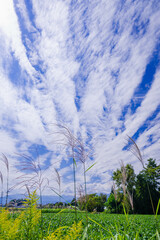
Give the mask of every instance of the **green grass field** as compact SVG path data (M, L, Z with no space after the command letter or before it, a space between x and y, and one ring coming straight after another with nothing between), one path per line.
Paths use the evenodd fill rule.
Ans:
M78 217L78 227L74 224L75 220L75 214L73 210L64 209L64 212L58 212L58 209L44 209L42 213L42 219L40 210L36 209L33 204L32 207L28 209L21 211L8 211L8 213L3 209L1 213L0 220L0 239L20 239L33 240L37 239L50 240L56 240L60 239L69 240L76 240L80 239L83 240L87 239L93 240L118 239L116 240L127 239L160 239L159 235L160 229L160 216L156 217L152 215L133 215L117 214L95 213L88 213L88 229L87 231L86 224L86 213L78 211L77 216ZM75 232L79 229L78 237L75 237ZM88 231L88 238L86 238L86 232ZM82 221L82 226L79 225Z
M88 231L89 239L110 239L117 234L120 236L127 236L121 239L134 239L137 235L137 239L157 239L155 235L156 233L156 229L159 229L160 217L158 216L156 221L154 215L128 215L128 216L116 214L107 214L103 213L99 214L91 214L91 213L87 215L93 220L89 220L89 226ZM49 227L49 231L52 232L60 226L71 226L74 222L74 213L63 213L59 214L51 213L43 213L43 217L44 231L47 232ZM78 213L78 221L82 220L85 226L85 213Z

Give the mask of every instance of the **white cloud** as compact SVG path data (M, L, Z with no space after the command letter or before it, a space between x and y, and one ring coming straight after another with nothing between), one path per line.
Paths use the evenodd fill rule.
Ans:
M8 154L12 155L16 150L16 145L17 141L11 136L10 135L10 134L3 130L0 130L0 152L4 154Z
M160 91L160 86L159 82L160 76L160 71L157 71L155 78L150 90L149 91L146 95L141 105L137 110L135 114L127 119L125 123L127 131L128 132L132 131L131 132L130 134L134 134L144 122L156 109L160 103L159 95Z
M25 70L32 76L35 72L30 63L26 55L26 51L21 39L21 33L20 31L16 13L15 12L13 4L13 1L8 0L6 1L1 1L0 14L0 29L4 35L5 39L5 41L10 49L14 54L17 59L18 59L21 66L23 70Z
M71 58L66 47L67 41L69 37L69 29L68 8L67 4L61 1L50 4L50 1L46 1L42 9L41 5L34 1L33 4L34 10L36 15L35 19L37 26L41 29L42 33L37 42L37 47L40 58L44 61L44 65L46 66L46 72L44 76L45 85L47 89L48 93L57 109L57 114L56 118L59 119L58 115L67 122L73 122L76 130L79 124L77 112L74 100L75 96L75 87L74 83L72 79L76 73L78 69L79 65L75 62L73 56ZM54 117L52 121L55 121Z
M91 135L89 142L94 149L93 161L87 160L87 167L91 166L94 161L98 163L87 172L88 191L109 191L111 184L111 172L118 167L119 162L122 158L126 162L133 163L137 173L141 168L140 164L128 151L121 151L125 145L125 138L127 134L133 136L160 104L159 97L160 92L159 83L160 74L158 69L151 87L146 95L142 97L141 105L137 108L134 114L131 113L129 105L136 89L140 83L156 46L160 32L158 16L160 12L159 5L155 10L152 0L148 3L136 1L132 3L127 1L122 5L115 1L106 2L105 0L99 2L95 1L86 4L82 2L74 3L70 1L32 1L32 10L25 6L25 1L18 1L14 6L13 1L0 1L0 47L0 82L1 86L0 93L0 122L3 127L0 133L2 143L0 151L7 152L8 147L9 155L16 151L26 151L34 144L44 144L47 150L53 151L50 162L55 167L60 168L60 173L63 177L64 194L72 194L72 165L66 161L67 167L61 166L61 162L68 157L66 151L56 147L54 134L49 136L47 129L52 133L55 128L50 124L64 122L76 134L81 130L83 138L87 140L87 132ZM145 145L145 155L158 158L159 154L158 145L159 133L159 117L153 122L147 122L148 126L136 141L142 150ZM20 67L19 85L14 84L9 74L13 61L18 59ZM23 31L19 24L19 19L14 8L18 8L28 33ZM83 182L83 168L78 162L77 177L77 183ZM52 169L50 166L46 171L46 176L52 176ZM28 11L32 11L35 27L30 19ZM155 143L150 144L148 140L151 134ZM123 109L128 106L128 112L123 117ZM94 177L101 181L93 182ZM80 107L76 107L76 100ZM21 40L23 36L25 43ZM28 34L32 34L31 39ZM48 157L48 153L44 157Z
M24 19L24 23L29 32L33 32L36 31L36 30L31 23L29 17L26 6L24 0L18 0L16 4L15 2L15 7L18 8L19 12L20 10L21 15Z

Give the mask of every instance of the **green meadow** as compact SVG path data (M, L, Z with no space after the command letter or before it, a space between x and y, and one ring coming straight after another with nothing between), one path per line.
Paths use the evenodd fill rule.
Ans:
M79 239L94 239L98 240L107 239L159 239L160 223L160 216L148 215L109 214L105 213L88 213L88 230L86 227L86 217L85 212L77 212L77 218L78 222L76 226L75 221L75 215L73 211L64 211L57 212L52 209L48 209L48 213L42 211L36 208L33 204L31 207L27 208L23 211L17 211L13 213L3 209L0 214L0 239L64 239L68 240Z
M88 239L145 239L158 239L158 235L156 235L156 229L159 229L160 219L159 215L156 220L153 215L133 215L113 214L100 213L100 214L88 213L89 220L88 223L89 224L88 231ZM49 226L51 232L56 230L59 226L59 215L52 213L43 213L44 220L45 232L46 233ZM71 226L74 222L74 213L61 213L61 226ZM84 232L85 226L85 213L78 213L78 221L82 220L83 228ZM82 234L83 237L83 232Z

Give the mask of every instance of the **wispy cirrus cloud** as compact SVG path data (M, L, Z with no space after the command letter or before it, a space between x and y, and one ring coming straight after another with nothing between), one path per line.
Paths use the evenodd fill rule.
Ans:
M52 123L64 123L77 135L81 133L89 147L94 153L92 158L87 160L88 167L97 162L95 167L88 172L88 180L89 191L109 191L112 172L118 166L120 159L134 164L136 171L140 170L140 166L132 155L124 149L127 134L134 138L145 153L145 157L154 157L158 159L159 153L159 108L160 102L159 97L160 91L159 84L160 72L159 63L160 29L159 25L160 3L156 1L115 1L109 2L95 0L91 2L75 1L52 1L48 0L44 2L36 1L14 0L1 3L0 12L0 54L0 80L1 84L0 97L1 108L0 113L1 128L0 133L4 140L0 149L1 153L7 151L6 144L10 146L9 154L16 151L32 153L31 148L36 145L45 147L41 153L47 176L52 176L52 164L59 168L66 186L63 193L72 194L71 179L71 161L67 159L67 152L56 146L55 134L51 134L54 130ZM82 182L82 166L78 162L77 175L78 182Z

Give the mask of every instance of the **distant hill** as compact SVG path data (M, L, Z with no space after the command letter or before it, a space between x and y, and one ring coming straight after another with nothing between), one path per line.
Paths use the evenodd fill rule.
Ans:
M57 196L50 196L44 195L42 199L43 203L43 205L44 205L48 203L55 203L59 201L59 197ZM8 200L8 204L11 200L24 199L25 199L25 196L22 194L16 194L14 195L9 195ZM61 199L62 202L65 202L65 200L69 202L71 202L73 198L74 197L67 196L63 196L64 199ZM5 204L5 197L3 197L3 204Z

